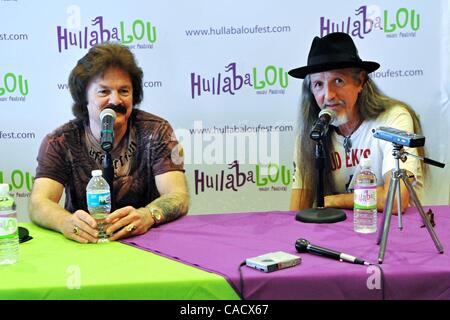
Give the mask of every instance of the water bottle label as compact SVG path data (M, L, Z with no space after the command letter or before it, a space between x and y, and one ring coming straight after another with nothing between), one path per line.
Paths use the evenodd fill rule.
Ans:
M365 187L357 186L354 191L354 208L357 209L367 210L372 209L376 209L377 205L377 200L376 196L377 196L376 186Z
M105 192L101 193L88 193L87 196L87 203L88 207L95 207L100 206L109 205L111 201L110 192Z
M0 220L0 238L9 238L15 236L16 236L17 231L18 227L16 218L1 217Z

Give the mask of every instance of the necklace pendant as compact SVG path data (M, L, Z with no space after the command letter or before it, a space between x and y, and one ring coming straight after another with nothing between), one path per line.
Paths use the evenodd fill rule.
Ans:
M351 150L352 144L350 138L350 136L346 137L345 136L343 146L346 153L350 153L350 148Z

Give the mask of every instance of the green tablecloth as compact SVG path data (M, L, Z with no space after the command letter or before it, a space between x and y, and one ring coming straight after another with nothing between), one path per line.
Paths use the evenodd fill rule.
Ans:
M145 251L116 242L104 244L79 244L65 238L58 233L40 228L30 223L21 223L29 230L33 240L20 245L20 261L13 265L0 265L0 299L240 299L224 278Z

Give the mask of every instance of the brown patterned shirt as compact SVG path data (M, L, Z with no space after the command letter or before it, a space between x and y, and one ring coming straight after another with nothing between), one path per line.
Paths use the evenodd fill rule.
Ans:
M124 138L136 144L126 175L118 174L116 165L114 184L115 209L130 205L136 208L145 206L155 199L160 196L155 183L155 176L171 171L184 171L183 164L178 161L173 162L171 156L178 143L173 133L173 129L167 121L150 113L135 109L129 119L128 131ZM91 144L86 139L86 122L76 119L61 126L43 139L37 158L38 164L36 171L36 178L50 178L63 184L65 189L65 209L72 213L80 208L87 211L86 196L86 187L91 177L91 171L95 169L102 169L101 162L96 160L92 155ZM113 151L113 163L122 162L121 158L115 160Z

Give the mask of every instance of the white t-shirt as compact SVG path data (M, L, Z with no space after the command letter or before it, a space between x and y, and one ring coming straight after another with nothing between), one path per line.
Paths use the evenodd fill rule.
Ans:
M372 130L381 126L390 127L409 132L413 132L413 121L409 112L403 106L395 106L380 114L376 119L364 121L355 132L354 131L350 138L352 146L349 153L346 153L343 146L344 140L344 136L337 134L334 130L332 137L333 150L331 158L332 162L332 174L334 181L336 190L334 190L336 194L352 192L355 174L361 169L359 165L361 158L368 157L371 159L372 169L377 178L377 184L380 186L384 185L384 175L394 169L396 160L392 154L393 147L393 143L380 139L374 138ZM414 188L420 199L422 195L423 183L423 179L420 161L409 155L405 164L400 160L400 168L405 169L414 174L416 180ZM297 138L294 155L294 166L293 189L302 189L302 182L296 161L297 161L296 155L299 147L297 142L302 140ZM405 151L417 155L417 148L410 148L404 147Z

